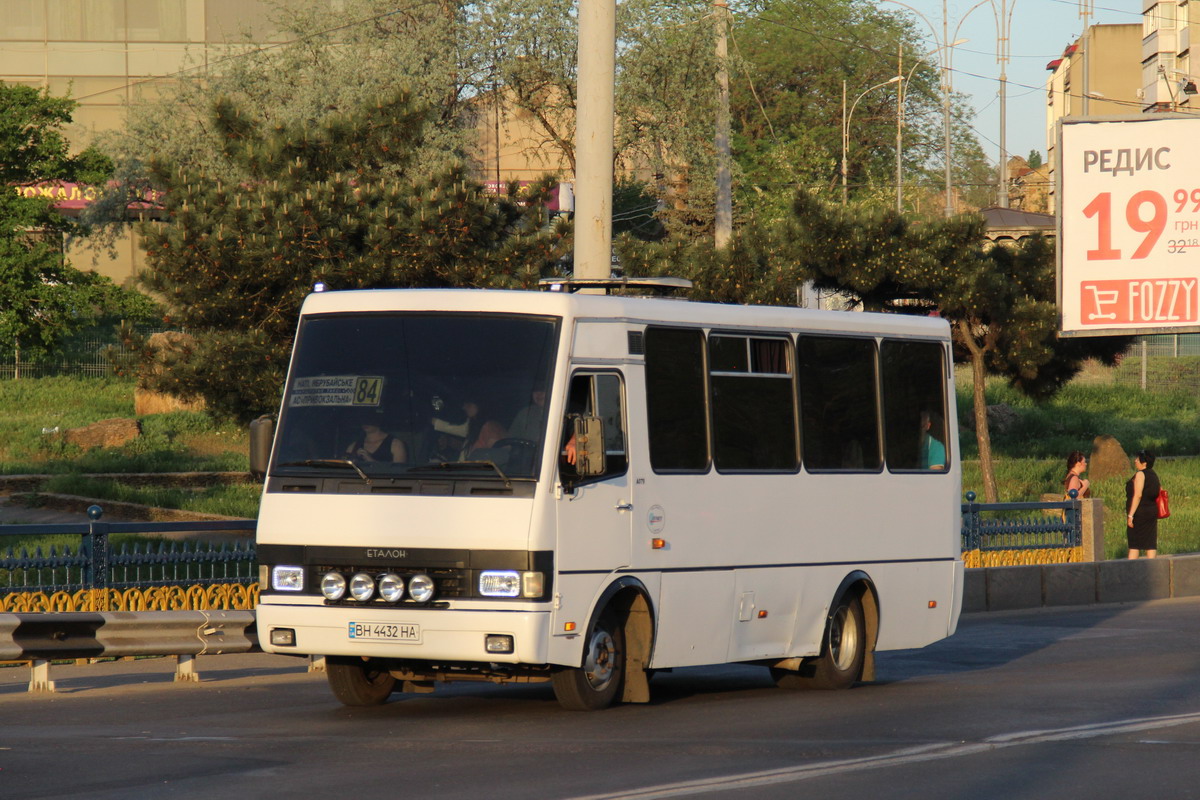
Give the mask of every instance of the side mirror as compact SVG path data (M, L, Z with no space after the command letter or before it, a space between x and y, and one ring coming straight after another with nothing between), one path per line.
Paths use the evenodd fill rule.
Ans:
M249 426L249 471L256 480L264 480L269 464L272 443L274 436L274 421L270 415L263 415L252 421Z
M573 429L576 452L575 470L579 477L594 477L604 474L606 467L605 440L602 420L595 416L580 416L573 418Z

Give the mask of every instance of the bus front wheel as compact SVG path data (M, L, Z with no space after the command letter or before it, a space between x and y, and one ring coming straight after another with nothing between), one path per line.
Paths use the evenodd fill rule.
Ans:
M621 693L626 661L624 630L610 611L606 611L598 619L588 638L583 667L562 669L553 675L552 684L556 697L561 705L570 710L599 710L610 706Z
M348 706L371 706L383 704L391 694L397 681L388 671L376 669L370 662L357 657L330 656L325 659L328 682L334 694L341 703Z
M772 668L772 676L780 688L795 689L821 689L836 690L848 688L861 679L866 655L866 630L863 607L860 599L856 596L842 597L829 615L822 642L820 655L805 664L797 672Z

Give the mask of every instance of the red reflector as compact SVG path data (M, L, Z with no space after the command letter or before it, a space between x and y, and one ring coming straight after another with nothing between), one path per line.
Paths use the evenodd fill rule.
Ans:
M651 545L652 549L661 549L665 548L666 544L665 540L661 538L655 538L651 540Z
M936 600L931 600L929 601L928 602L928 608L932 609L937 607L938 604Z
M767 610L760 610L757 615L759 619L765 618L769 615Z

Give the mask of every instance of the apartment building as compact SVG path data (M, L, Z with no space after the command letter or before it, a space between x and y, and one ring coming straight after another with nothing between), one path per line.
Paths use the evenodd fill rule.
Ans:
M1143 26L1136 24L1090 26L1086 33L1065 48L1062 56L1048 63L1046 137L1051 186L1047 212L1054 215L1053 171L1056 155L1056 134L1058 121L1065 118L1085 117L1126 116L1139 113L1143 109L1142 94L1142 77L1138 69L1143 47Z
M1197 97L1197 81L1200 75L1192 72L1190 45L1192 38L1200 37L1200 10L1193 14L1190 0L1143 0L1143 13L1141 67L1141 97L1145 112L1173 111L1194 112L1200 108L1200 101ZM1200 74L1200 63L1196 70Z

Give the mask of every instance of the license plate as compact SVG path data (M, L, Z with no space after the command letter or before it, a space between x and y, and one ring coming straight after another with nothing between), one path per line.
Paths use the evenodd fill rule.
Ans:
M348 638L354 640L365 640L419 643L421 638L420 625L401 623L396 624L382 623L366 623L350 622L348 626Z

